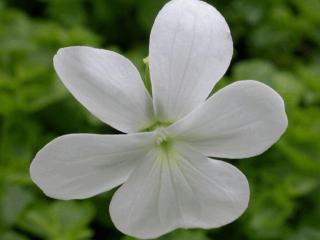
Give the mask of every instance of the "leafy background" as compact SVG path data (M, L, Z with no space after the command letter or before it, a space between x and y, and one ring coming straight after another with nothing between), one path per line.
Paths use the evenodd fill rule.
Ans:
M86 45L115 50L130 58L143 74L144 68L142 59L148 55L148 37L155 16L166 1L159 0L0 0L0 240L25 240L29 239L68 240L93 239L102 240L133 240L117 231L111 222L107 211L112 191L84 201L56 201L45 197L31 181L29 175L29 165L35 153L50 140L63 134L80 132L101 133L111 133L115 131L98 121L73 99L57 78L52 66L52 57L59 48L72 45ZM230 25L235 45L234 59L225 79L219 83L219 87L240 79L256 79L271 86L282 95L285 100L289 121L289 128L281 140L263 155L254 158L231 162L242 170L249 179L252 193L249 208L242 217L230 225L214 230L178 230L159 239L164 240L216 240L221 239L276 240L320 240L320 47L320 0L212 0L211 3L221 11Z

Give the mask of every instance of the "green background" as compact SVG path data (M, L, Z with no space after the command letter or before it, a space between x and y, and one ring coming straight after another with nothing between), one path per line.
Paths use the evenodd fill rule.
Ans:
M159 0L0 0L0 240L25 240L29 239L68 240L88 239L105 240L133 240L116 230L109 218L108 207L112 191L93 198L81 201L58 201L47 198L31 181L29 175L29 165L36 152L53 138L67 133L115 133L112 129L98 121L73 99L58 79L53 69L52 57L59 48L72 45L86 45L114 50L123 54L132 60L143 74L144 68L142 59L148 55L148 40L151 27L157 13L166 1ZM232 224L214 230L178 230L159 239L166 240L314 240L320 240L320 65L320 0L213 0L209 2L220 10L229 23L235 44L235 52L232 64L225 77L218 87L243 79L254 79L264 82L280 93L285 100L289 123L288 130L279 142L261 156L249 159L229 161L243 171L251 184L251 198L249 207L245 214Z

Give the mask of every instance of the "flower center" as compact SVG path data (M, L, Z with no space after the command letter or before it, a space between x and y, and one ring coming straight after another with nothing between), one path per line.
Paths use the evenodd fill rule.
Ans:
M157 136L156 139L156 145L163 150L167 152L168 151L169 151L171 147L172 141L168 135L166 131L163 127L160 127L156 129Z

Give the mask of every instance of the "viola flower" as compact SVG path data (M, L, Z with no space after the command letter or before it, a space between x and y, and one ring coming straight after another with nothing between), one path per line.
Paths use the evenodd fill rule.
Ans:
M137 70L129 60L114 52L87 47L69 47L60 49L54 58L54 67L61 80L77 100L99 119L124 133L117 135L76 134L66 135L55 139L38 152L31 165L31 177L47 196L63 200L87 198L106 191L123 184L115 193L110 204L110 215L115 226L124 233L142 239L155 238L178 228L215 228L230 223L239 217L248 206L249 196L249 186L246 178L236 167L215 158L235 159L252 157L262 153L278 140L288 126L283 99L271 88L259 82L250 80L236 82L220 90L208 98L213 87L225 73L232 58L233 46L230 30L223 16L213 7L199 0L173 0L165 5L157 17L151 32L149 52L150 74L152 86L152 98L148 93Z

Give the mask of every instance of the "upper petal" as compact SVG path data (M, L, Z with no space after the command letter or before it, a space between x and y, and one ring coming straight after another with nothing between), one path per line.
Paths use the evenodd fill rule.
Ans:
M86 47L68 47L59 50L54 59L54 66L57 73L64 84L80 103L84 105L89 111L101 120L115 128L123 132L136 132L150 125L153 117L153 112L152 101L144 86L138 71L130 61L117 53L105 50Z
M224 88L216 93L201 106L183 119L170 127L167 131L173 136L190 144L205 155L224 158L244 158L254 156L262 153L272 146L286 130L288 122L283 101L281 97L271 88L264 84L254 81L246 80L248 81L238 81Z
M30 167L30 172L32 180L36 183L47 196L59 199L81 199L89 197L111 189L123 183L128 177L139 161L143 159L153 142L154 133L139 133L141 134L111 135L79 134L66 135L55 139L38 152Z
M126 234L143 239L155 238L177 228L214 228L231 222L240 216L247 207L249 199L249 188L248 183L244 175L237 169L231 165L221 161L209 159L185 146L175 145L173 154L164 154L157 151L150 152L141 165L132 174L125 184L119 188L112 198L110 209L111 218L117 228Z
M158 119L165 121L176 121L188 113L206 99L214 85L223 75L226 71L231 61L233 50L233 44L229 28L223 16L213 7L202 1L194 0L173 0L166 4L157 17L153 26L150 39L149 57L152 88L155 109Z

